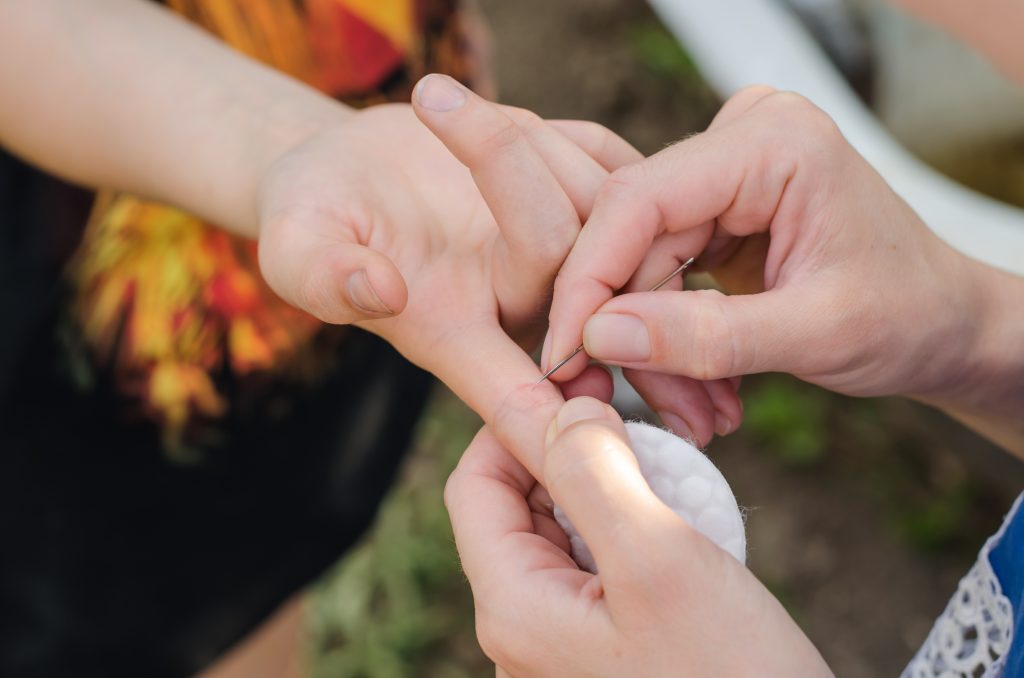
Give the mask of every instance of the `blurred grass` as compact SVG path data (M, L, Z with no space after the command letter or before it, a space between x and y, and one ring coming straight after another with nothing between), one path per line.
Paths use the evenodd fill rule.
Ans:
M314 678L383 678L422 677L457 678L492 675L493 669L476 645L472 601L457 560L442 499L444 481L480 424L477 419L447 392L439 392L426 413L401 483L391 492L371 533L311 593L310 645ZM745 423L739 432L714 446L740 448L767 462L758 471L768 469L776 480L795 475L806 486L818 486L852 499L842 510L858 515L882 514L875 525L882 546L864 543L842 546L882 549L893 546L883 536L925 557L957 551L970 563L981 536L991 531L991 517L1003 510L951 449L956 443L943 441L943 433L930 430L936 418L919 418L921 408L898 400L857 400L835 395L785 376L767 375L744 380ZM706 106L711 114L713 101L688 54L652 16L622 25L631 57L647 71L629 81L648 100L673 90L690 112ZM982 178L976 183L961 175L969 184L998 183L1000 198L1021 201L1019 173L1010 178L999 168L969 168L958 157L947 159L945 170ZM798 620L813 624L813 611L804 610L806 581L800 577L771 586ZM650 134L653 148L678 134L675 108L665 107L672 115ZM612 127L628 126L633 103L622 97L611 97ZM935 592L936 605L942 605L952 589ZM652 124L647 110L638 133ZM788 506L792 497L778 497L779 505Z
M480 425L479 420L449 393L443 392L434 397L420 425L412 453L400 481L384 503L374 527L364 540L312 591L309 620L313 678L400 678L419 676L442 678L466 678L483 675L492 670L475 642L472 600L458 561L442 496L445 480Z
M311 593L310 638L314 678L466 678L489 675L493 669L476 644L471 596L459 565L442 496L444 482L478 428L479 420L449 393L444 390L434 397L418 431L413 451L399 483L387 499L371 532ZM807 476L806 483L818 482L816 474L836 465L857 485L869 488L867 500L881 507L887 518L887 528L897 539L924 554L952 548L974 548L977 537L975 510L980 495L966 470L954 466L938 473L926 463L929 449L907 451L917 438L895 426L886 401L851 400L780 375L751 378L744 388L747 421L735 437L738 444L757 450L779 467ZM786 590L772 587L776 594L786 598ZM802 617L798 606L789 608L797 618Z
M689 82L702 80L696 65L682 46L662 24L656 20L636 21L628 27L629 44L637 60L652 73L666 79Z
M885 517L885 527L896 539L922 554L961 549L972 551L976 546L979 517L987 514L984 488L957 456L925 435L924 422L912 421L907 413L916 406L896 399L854 399L829 392L785 375L767 375L748 380L743 393L745 410L744 425L736 437L791 470L809 472L826 464L839 467L865 495L863 499L880 508Z
M783 379L772 379L762 383L745 402L744 424L747 431L763 449L768 450L786 464L796 466L809 466L821 461L824 456L827 443L826 416L828 412L828 402L817 391L799 387L796 382Z

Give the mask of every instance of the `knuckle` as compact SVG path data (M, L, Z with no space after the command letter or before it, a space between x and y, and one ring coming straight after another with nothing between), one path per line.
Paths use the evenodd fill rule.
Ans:
M762 97L777 93L777 89L771 86L763 84L753 84L744 87L731 97L729 101L740 100L746 100L757 97Z
M638 192L639 188L643 185L642 171L642 165L628 165L612 172L599 190L596 200L602 202L627 201Z
M691 376L700 380L709 380L730 376L736 369L735 363L736 350L734 342L736 338L728 319L724 305L725 295L715 290L702 290L693 292L698 302L690 326L690 339L687 353L691 366Z
M533 384L522 384L512 389L495 409L492 430L512 430L525 422L541 420L550 420L555 417L563 402L556 389L544 388L535 388Z
M514 108L515 119L513 122L518 125L521 129L529 134L537 132L546 126L546 121L538 114L528 109L518 108Z
M729 98L723 105L720 112L719 117L723 115L728 117L735 113L738 114L751 109L757 103L777 92L775 88L765 85L751 85L741 89Z
M570 275L565 266L564 266L556 273L553 284L552 289L553 298L560 298L567 289L571 288L575 280L575 276Z
M805 113L816 108L806 97L791 91L776 91L766 97L763 101L764 106L776 111L782 111L789 115L796 115Z
M528 254L529 260L538 263L542 269L550 274L559 270L572 248L580 231L580 225L575 215L567 215L562 219L554 222L547 232L545 237L536 239L531 245Z
M503 115L496 117L495 122L485 134L478 145L478 153L484 157L504 152L513 147L520 142L523 133L521 128L511 119Z
M780 91L767 96L763 101L766 108L775 115L783 118L782 122L787 123L780 129L787 129L802 136L814 138L816 142L837 140L843 138L836 124L828 114L804 96L788 91Z
M590 137L592 145L597 155L602 157L608 154L612 149L618 137L610 130L604 126L596 122L588 121L585 127L585 134Z
M612 440L619 441L605 426L595 421L575 424L559 435L548 451L545 457L545 476L551 486L561 485L567 482L571 483L579 477L588 475L589 465L608 450Z

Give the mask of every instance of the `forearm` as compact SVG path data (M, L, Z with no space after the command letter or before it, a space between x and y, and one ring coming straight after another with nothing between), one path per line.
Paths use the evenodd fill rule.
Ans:
M972 46L1008 76L1020 83L1024 83L1024 42L1020 38L1020 28L1024 19L1024 5L1017 0L975 0L968 2L961 0L891 0L896 4L904 7L924 19L941 27Z
M944 410L952 416L1019 456L1024 458L1024 278L1003 272L970 260L966 269L970 277L963 283L972 287L974 301L976 333L972 342L962 347L950 347L958 368L946 393L921 399Z
M263 169L284 151L326 126L345 118L348 109L308 87L236 53L169 12L139 0L0 0L0 144L29 161L75 183L123 190L171 203L238 232L256 234L256 189Z

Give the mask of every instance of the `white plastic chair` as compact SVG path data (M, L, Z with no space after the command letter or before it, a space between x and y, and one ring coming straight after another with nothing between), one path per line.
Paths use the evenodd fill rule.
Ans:
M964 253L998 267L1024 276L1024 210L993 200L941 175L910 154L891 136L855 94L795 16L788 9L773 0L650 0L651 5L693 58L706 79L724 99L749 84L765 84L804 95L833 117L848 140L941 237Z

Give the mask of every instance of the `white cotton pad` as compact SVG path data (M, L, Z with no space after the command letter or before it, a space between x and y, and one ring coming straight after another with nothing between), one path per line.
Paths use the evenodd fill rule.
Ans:
M707 457L690 443L670 432L644 423L631 422L626 424L626 429L641 471L655 495L684 520L741 563L745 563L745 537L744 522L734 495L722 474ZM582 569L596 574L597 568L590 550L563 512L556 506L553 514L570 539L572 557Z

